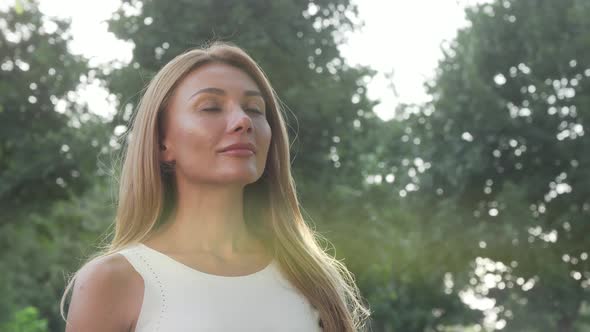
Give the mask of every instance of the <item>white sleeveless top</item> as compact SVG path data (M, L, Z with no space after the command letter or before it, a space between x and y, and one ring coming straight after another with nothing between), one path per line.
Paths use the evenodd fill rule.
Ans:
M306 298L281 275L277 261L273 260L268 266L257 272L243 276L222 276L210 274L196 270L158 251L138 242L119 251L142 277L145 285L142 307L137 322L135 332L258 331L323 331L319 325L319 312L309 304Z

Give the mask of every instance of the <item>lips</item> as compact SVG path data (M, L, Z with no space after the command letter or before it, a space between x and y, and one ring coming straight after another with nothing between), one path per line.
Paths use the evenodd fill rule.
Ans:
M235 150L248 150L254 152L252 153L256 153L256 148L253 144L249 143L237 143L225 147L220 150L219 152L225 152Z

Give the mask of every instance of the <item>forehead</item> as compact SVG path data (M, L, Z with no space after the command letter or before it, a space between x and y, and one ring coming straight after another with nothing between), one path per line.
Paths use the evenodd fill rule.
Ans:
M213 87L225 90L229 93L234 92L241 93L247 90L260 91L259 87L251 77L244 71L236 67L222 63L208 63L197 68L189 73L180 83L178 87L178 94L183 95L189 93L191 94L200 89Z

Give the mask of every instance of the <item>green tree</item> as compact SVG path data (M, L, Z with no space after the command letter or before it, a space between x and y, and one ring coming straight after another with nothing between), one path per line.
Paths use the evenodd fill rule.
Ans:
M67 278L82 264L86 257L94 253L94 247L104 244L111 231L110 227L114 217L114 202L109 190L112 184L104 180L97 182L83 193L54 203L42 214L31 214L26 218L27 225L9 224L3 226L0 233L0 242L4 248L0 257L0 270L7 272L0 275L0 305L3 309L0 315L0 322L8 320L7 315L21 307L32 305L39 309L41 316L47 319L51 331L63 331L65 326L59 311L59 306Z
M420 112L407 116L409 142L419 138L419 144L411 144L412 155L429 162L433 166L419 178L420 188L415 197L429 205L442 200L461 208L442 228L445 239L460 240L460 248L451 244L446 248L458 251L463 262L471 262L473 269L460 278L459 288L474 290L478 295L495 298L499 319L507 322L506 331L582 331L582 321L589 319L582 309L588 302L590 290L589 237L590 225L588 221L590 212L589 189L590 160L588 156L590 141L585 131L590 125L588 110L590 106L590 2L575 0L553 1L500 0L467 9L469 24L444 50L445 56L439 65L436 78L428 85L433 101L422 107ZM425 213L425 220L430 220L432 213Z
M0 272L0 322L8 321L10 313L31 305L37 308L53 330L63 329L57 306L64 286L64 271L72 271L81 252L99 234L93 224L87 225L89 216L96 222L109 215L103 212L94 214L91 207L111 210L105 190L94 196L92 191L84 196L79 196L104 181L97 167L97 158L101 149L107 144L109 133L101 119L89 112L84 102L79 100L75 91L79 84L91 81L93 73L87 69L86 59L68 53L69 23L45 17L40 13L36 1L17 1L16 5L0 12ZM17 317L29 317L29 309Z
M458 207L445 197L437 197L430 200L417 195L421 184L419 175L432 167L429 163L414 155L414 144L407 133L411 130L404 121L389 121L368 134L376 144L374 149L368 150L362 158L362 173L366 180L361 186L353 188L356 200L345 204L331 206L335 217L345 221L331 237L341 255L346 257L347 266L352 266L355 271L360 271L359 281L374 310L374 331L441 331L446 326L461 326L461 330L480 320L481 312L468 308L459 297L458 280L469 268L464 258L469 250L462 245L466 239L478 234L472 230L463 233L456 219Z
M69 23L43 18L34 1L19 1L17 6L0 13L0 193L0 224L13 221L33 208L39 210L56 200L63 199L71 193L81 192L94 174L85 173L85 169L94 169L95 157L88 150L97 151L100 141L92 142L95 131L91 121L97 119L89 114L85 106L73 103L76 97L75 90L81 80L89 80L85 60L68 52L67 45L70 38L67 32Z
M45 332L49 331L47 321L44 319L39 318L39 314L38 310L34 307L27 307L15 313L14 314L11 320L1 325L0 326L0 331L5 332Z

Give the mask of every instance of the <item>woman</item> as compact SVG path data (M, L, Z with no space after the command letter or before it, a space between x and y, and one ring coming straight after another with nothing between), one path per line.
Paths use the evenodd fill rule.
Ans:
M65 297L74 286L65 331L315 331L355 331L363 329L370 312L363 305L353 277L341 263L322 250L318 243L318 236L306 224L301 214L290 170L289 145L286 128L276 94L260 67L242 50L235 46L218 42L205 49L195 49L178 56L164 66L150 82L138 107L127 146L121 175L114 237L110 246L83 266L69 282L61 302L62 316Z

